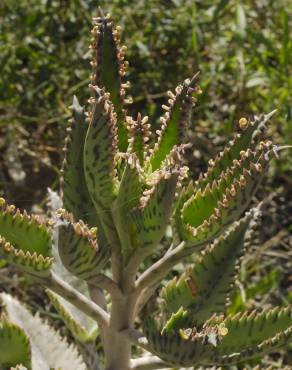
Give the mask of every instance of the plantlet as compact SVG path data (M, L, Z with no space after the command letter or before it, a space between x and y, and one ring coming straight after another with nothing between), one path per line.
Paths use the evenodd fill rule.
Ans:
M183 165L183 155L186 148L185 133L191 120L191 111L200 93L196 75L169 93L169 100L154 144L147 116L131 117L126 109L128 84L124 79L127 67L124 57L125 47L120 47L120 30L114 27L110 17L95 18L92 33L92 65L90 109L86 112L74 97L72 108L72 117L64 150L65 156L62 172L62 201L50 190L51 213L45 222L36 217L21 212L1 199L0 222L0 253L3 258L17 266L47 288L49 298L75 339L77 348L64 342L58 334L37 316L33 316L17 300L6 294L1 294L3 309L0 330L0 368L16 366L20 369L93 369L104 368L109 370L150 369L172 367L228 365L258 357L286 343L291 339L292 327L291 307L225 316L225 309L241 258L252 242L253 233L259 217L259 208L254 208L244 214L264 175L275 148L265 137L266 124L274 112L257 117L252 121L241 119L239 123L241 132L209 165L208 170L195 181L188 179L188 168ZM177 263L192 255L196 257L184 273L168 282L160 291L156 309L147 314L142 309ZM97 349L97 340L104 351Z

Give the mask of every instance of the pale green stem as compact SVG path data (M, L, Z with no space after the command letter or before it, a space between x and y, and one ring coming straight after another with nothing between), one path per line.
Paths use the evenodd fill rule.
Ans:
M185 245L185 242L181 242L177 247L169 251L160 259L156 262L143 273L139 278L136 283L136 291L139 296L137 306L137 313L141 310L149 298L153 293L157 287L170 270L181 260L188 251L184 249Z

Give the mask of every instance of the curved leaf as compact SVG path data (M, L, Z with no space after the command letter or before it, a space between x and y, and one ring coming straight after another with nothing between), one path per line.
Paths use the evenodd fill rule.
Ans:
M36 216L29 216L25 211L23 214L13 205L6 205L4 199L0 198L0 256L1 256L22 269L32 274L43 275L47 275L54 259L51 256L52 245L51 234L45 225L41 223Z
M18 301L7 294L1 292L0 298L4 304L6 313L10 321L21 328L29 338L32 356L32 370L49 370L52 368L68 370L73 368L77 370L86 370L85 366L82 362L76 348L69 344L52 328L36 315L34 316L22 305Z
M218 182L214 181L211 187L209 184L202 193L200 189L184 203L181 209L177 209L176 216L176 225L179 232L183 239L187 240L191 246L203 244L212 239L227 226L238 218L248 206L260 183L268 166L269 160L269 150L270 146L269 143L259 149L259 152L253 153L248 151L242 153L242 160L234 162L233 167L222 173Z
M245 122L241 129L241 133L236 135L235 137L225 149L217 155L215 159L210 161L208 169L205 174L200 176L199 180L196 182L195 187L203 190L206 186L219 178L222 172L226 171L229 167L233 166L233 161L241 159L241 152L246 150L251 147L252 142L257 138L262 137L264 132L266 131L266 124L276 111L275 110L268 114L263 114L250 122L243 118L239 121L244 120ZM240 127L242 125L239 123Z
M162 106L166 111L165 115L161 119L162 124L161 128L158 132L158 139L148 160L152 171L154 171L158 169L163 161L175 145L178 146L183 143L187 128L190 122L192 105L194 104L195 99L192 94L201 92L199 88L195 86L196 74L192 79L188 79L184 81L183 85L179 85L176 89L174 95L172 92L168 92L170 98L169 101L169 106Z
M98 222L97 214L86 184L83 163L84 143L88 127L84 110L80 105L76 96L73 97L71 126L68 129L68 135L65 141L66 144L64 149L65 153L65 158L63 164L62 172L63 174L61 183L62 183L63 198L64 208L73 214L76 220L82 219L91 227L97 226Z
M29 340L24 331L20 327L9 322L6 316L2 315L0 319L0 368L3 369L14 366L18 364L22 364L26 366L29 370L31 369L31 352Z
M124 98L128 84L124 79L128 63L124 58L125 47L120 47L120 32L119 28L114 28L113 23L108 17L98 17L94 19L94 26L92 30L92 35L93 37L91 47L93 54L93 58L91 63L93 68L91 82L93 86L97 86L104 89L110 94L110 98L115 107L117 115L118 146L120 151L126 151L128 144L128 137L125 122L124 106L126 102Z
M98 88L97 90L99 97L96 99L85 141L84 152L84 166L86 182L91 197L98 213L109 209L115 197L116 178L115 171L115 156L117 152L116 131L116 119L113 110L112 104L108 99L108 95Z
M179 184L180 178L184 175L183 171L169 169L165 168L157 172L153 181L152 187L148 190L144 191L143 195L140 199L140 206L130 212L132 235L131 243L133 250L142 255L145 256L152 252L152 248L158 244L164 235L166 228L169 223L174 201L176 190Z
M150 125L148 122L148 117L142 117L139 112L136 120L129 116L127 117L127 121L129 133L129 145L128 152L136 155L138 159L141 166L143 166L148 152L148 142L150 139L151 134L150 131Z
M252 235L252 230L259 210L254 209L250 212L241 220L233 224L226 234L217 239L211 247L202 252L190 269L181 276L178 281L172 280L162 291L161 295L165 302L165 309L169 312L176 312L181 307L190 311L195 320L193 324L198 328L215 313L218 314L224 312L227 299L237 272L239 260L250 242Z
M51 291L52 290L47 289L46 292L55 308L57 310L65 324L72 334L78 341L83 343L90 342L95 340L98 334L98 329L96 323L89 317L83 314L77 309L72 305L60 296Z
M96 228L90 230L81 220L75 224L72 214L67 213L65 210L61 209L57 212L58 220L55 225L59 228L59 242L58 244L59 254L64 266L73 274L82 279L87 280L92 279L98 275L100 271L108 261L110 256L110 249L104 245L98 246L96 239Z

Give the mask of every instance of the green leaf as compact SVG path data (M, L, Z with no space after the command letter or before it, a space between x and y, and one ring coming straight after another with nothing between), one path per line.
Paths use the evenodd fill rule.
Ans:
M263 342L290 328L292 329L292 307L289 306L285 308L276 308L259 313L255 311L248 313L240 313L231 317L227 317L224 321L225 326L228 330L228 334L221 340L216 349L216 353L227 355L237 352L241 352L259 345Z
M132 248L131 233L129 231L131 223L130 212L133 208L138 206L140 197L141 197L145 183L144 175L137 158L135 154L127 154L123 159L125 162L124 169L120 183L119 191L116 199L113 204L112 213L115 223L121 242L124 255L128 257L131 253Z
M213 345L208 339L208 335L204 333L198 333L195 329L191 330L173 332L161 331L152 317L145 320L144 333L147 338L151 352L158 356L168 364L176 367L187 366L195 366L199 364L211 353L212 353Z
M9 295L1 292L0 298L3 302L8 319L14 324L19 326L25 333L29 339L31 347L32 359L32 369L37 369L48 370L52 368L67 370L71 369L82 370L86 370L85 366L82 362L77 350L73 345L69 345L60 335L37 315L33 316L23 305Z
M200 189L185 202L181 209L177 208L176 222L177 228L182 238L188 241L191 246L203 244L212 239L225 228L239 217L248 206L260 183L268 166L270 155L270 144L269 142L260 146L255 153L249 151L241 153L241 160L233 162L233 166L221 175L218 181L213 181L212 185L208 184L204 191Z
M166 333L170 333L177 329L178 329L185 326L187 324L188 320L188 312L181 307L180 308L177 312L173 313L172 314L170 318L166 323L163 328L161 332L162 334Z
M124 109L126 88L128 87L128 83L124 81L125 74L128 63L124 59L124 53L125 47L120 47L120 30L113 27L113 22L107 18L99 17L94 19L94 27L92 31L93 38L92 41L91 48L93 52L93 58L91 63L93 68L92 79L92 85L106 89L104 90L110 94L110 99L114 105L117 115L118 146L120 151L125 152L128 145L128 135L125 123L125 118Z
M244 124L238 124L242 126L241 133L236 135L235 137L225 149L217 155L215 159L210 161L208 169L205 174L200 176L199 180L196 182L195 187L203 190L208 184L212 184L213 180L218 180L222 173L226 171L228 168L233 166L233 160L240 160L241 156L241 152L246 150L251 147L256 138L258 139L262 137L267 128L266 125L267 123L277 110L274 110L268 114L264 114L259 117L255 117L253 121L249 122L244 118L242 118Z
M66 300L57 294L51 295L51 291L47 291L48 295L52 302L65 324L79 342L87 341L88 338L92 338L96 335L98 328L96 321L95 321L81 311ZM85 281L78 278L69 272L64 266L61 261L60 256L58 251L59 233L60 232L59 228L53 228L53 239L54 237L53 251L54 263L52 268L53 272L77 290L88 298L90 298L88 287L88 285ZM56 209L52 209L52 211L56 211Z
M284 308L278 308L259 314L253 312L250 314L239 314L233 317L223 318L214 316L205 323L201 331L197 331L196 328L192 327L181 329L176 332L170 331L161 331L154 319L148 318L145 322L145 327L144 331L147 338L151 352L157 355L167 363L174 366L197 366L198 364L208 366L230 365L262 355L290 342L292 338L292 311L291 306Z
M66 326L71 332L72 334L79 342L84 343L95 341L98 334L98 329L96 323L90 318L86 315L83 314L71 304L65 300L65 299L51 291L52 290L47 289L46 292L49 296L50 300L60 315Z
M22 364L26 366L29 370L31 369L31 353L29 340L24 331L20 327L9 322L6 316L2 315L0 319L0 365L1 369L9 368L18 364Z
M175 94L169 91L169 106L163 106L166 110L165 116L161 118L162 125L158 133L158 139L148 160L151 170L154 171L160 168L161 164L176 144L177 147L184 142L185 135L191 118L191 111L194 100L193 93L201 91L195 87L195 82L197 75L196 75L190 80L188 79L184 81L183 85L179 85L176 89Z
M182 172L166 168L156 172L154 177L152 179L153 182L151 188L145 191L140 199L140 205L135 209L130 212L131 225L129 225L131 234L132 236L131 243L133 250L140 254L141 258L150 254L155 246L158 244L164 235L172 212L175 195L181 173Z
M72 215L61 208L57 213L57 218L56 225L59 229L59 241L58 246L59 254L64 266L73 274L84 280L90 280L96 277L104 266L108 262L110 255L110 249L104 244L100 246L97 245L96 234L96 228L90 229L80 220L79 222L75 223Z
M214 354L207 363L212 364L229 365L248 360L263 355L291 342L292 338L292 306L284 308L276 308L259 313L253 310L250 314L244 313L225 319L224 324L228 331L228 334L222 338L218 345L214 350Z
M189 310L190 314L194 319L193 323L196 327L200 327L203 323L215 313L223 313L237 272L239 260L251 239L251 233L256 221L258 210L254 209L245 216L242 220L234 223L227 233L216 240L212 246L202 252L190 269L186 272L177 280L176 278L167 284L167 286L162 290L161 295L165 302L165 310L168 312L176 312L180 307Z
M116 179L115 176L115 156L117 152L116 131L116 120L112 105L105 93L97 88L98 97L95 102L86 137L84 151L84 165L86 182L92 199L101 218L100 212L109 210L115 196Z
M42 275L48 274L53 261L51 254L52 245L51 234L44 224L42 224L36 216L29 216L25 211L23 214L13 205L6 205L4 199L1 197L0 204L0 255L8 261L16 265L26 271L33 274Z
M63 174L62 188L64 208L73 214L76 220L82 219L91 227L98 225L97 213L89 193L85 179L83 163L84 143L88 126L84 110L80 105L76 96L74 96L72 107L72 123L68 130L68 135L65 141L65 157L62 170Z

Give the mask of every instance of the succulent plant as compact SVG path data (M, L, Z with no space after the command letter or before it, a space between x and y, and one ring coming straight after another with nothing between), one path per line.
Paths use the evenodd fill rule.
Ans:
M49 298L77 343L69 344L53 329L38 316L34 316L20 303L9 295L1 292L2 310L0 329L0 367L23 369L100 369L114 370L155 369L169 367L203 367L228 365L259 357L287 343L292 336L292 311L290 306L261 312L246 312L231 316L226 315L226 308L242 257L252 243L260 212L259 207L247 210L277 148L266 137L266 124L274 112L249 120L242 118L239 122L239 132L218 156L209 162L209 167L196 181L189 178L183 155L188 146L186 136L192 117L192 108L201 92L196 76L186 80L172 92L168 92L169 99L155 140L147 117L130 115L127 105L131 100L127 95L125 47L120 45L120 29L114 26L109 16L93 18L92 40L90 47L92 54L92 64L90 108L86 111L74 96L72 108L72 116L64 149L65 157L62 168L61 197L50 190L51 211L46 219L28 215L1 199L0 220L0 256L22 270L45 288ZM165 283L171 272L180 261L185 261L188 266L183 273ZM156 306L149 310L143 309L152 297L156 298Z

